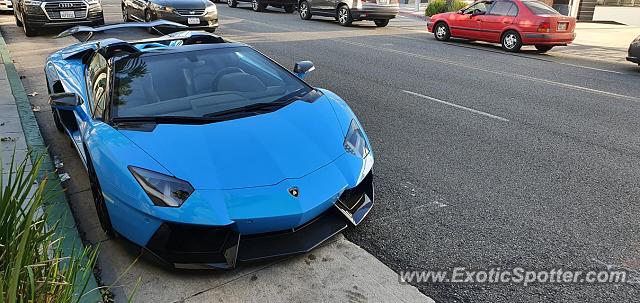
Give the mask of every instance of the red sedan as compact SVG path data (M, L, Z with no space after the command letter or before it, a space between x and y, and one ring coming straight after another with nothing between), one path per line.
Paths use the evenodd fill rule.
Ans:
M497 43L501 43L503 49L507 51L516 52L524 45L534 45L540 52L545 52L556 46L565 46L574 40L575 18L562 15L552 8L541 2L533 0L480 0L459 11L447 13L437 14L431 17L427 27L428 31L434 33L436 40L445 41L452 37L456 37Z

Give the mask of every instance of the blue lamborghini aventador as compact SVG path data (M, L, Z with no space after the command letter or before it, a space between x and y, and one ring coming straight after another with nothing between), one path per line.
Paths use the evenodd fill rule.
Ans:
M345 101L330 91L310 86L301 79L315 67L310 61L297 62L292 73L248 45L226 40L211 33L184 31L162 37L132 42L112 38L76 44L53 53L46 61L45 71L56 127L68 135L86 166L100 223L107 234L121 236L142 247L174 268L232 268L239 262L279 257L309 251L349 226L359 224L372 208L374 197L372 177L373 153L361 125ZM118 24L96 28L78 27L68 30L60 35L91 33L116 28L167 25L165 20L149 23Z

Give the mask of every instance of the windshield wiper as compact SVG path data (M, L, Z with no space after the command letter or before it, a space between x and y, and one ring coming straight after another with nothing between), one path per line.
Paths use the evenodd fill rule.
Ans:
M221 121L220 119L205 117L199 117L173 116L144 116L140 117L115 117L111 120L116 124L129 123L144 123L167 124L204 124Z
M204 117L224 117L229 115L240 114L242 113L248 114L273 111L283 107L293 102L301 99L309 93L308 91L300 96L300 90L294 92L273 101L269 102L256 103L226 110L205 114Z

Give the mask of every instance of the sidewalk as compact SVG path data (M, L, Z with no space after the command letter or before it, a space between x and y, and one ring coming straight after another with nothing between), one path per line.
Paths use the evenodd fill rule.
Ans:
M399 13L402 16L413 17L418 18L426 21L425 10L428 5L427 3L421 3L420 5L420 9L416 12L415 4L400 4L400 8Z

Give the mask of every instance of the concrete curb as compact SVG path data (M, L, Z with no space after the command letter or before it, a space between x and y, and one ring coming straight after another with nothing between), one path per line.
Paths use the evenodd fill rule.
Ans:
M73 215L65 197L63 189L59 182L53 182L50 180L58 180L58 176L55 172L55 168L41 134L30 104L25 90L11 58L6 43L0 32L0 56L4 64L10 86L17 108L27 147L35 155L47 155L50 157L44 157L41 169L39 173L41 179L48 178L47 185L49 192L53 193L52 197L45 205L45 210L48 215L48 225L52 226L57 223L58 227L56 233L63 238L62 244L64 254L68 255L82 251L84 248L80 235L79 235ZM82 297L79 302L101 302L101 296L97 289L98 285L92 272L85 290L93 290Z

